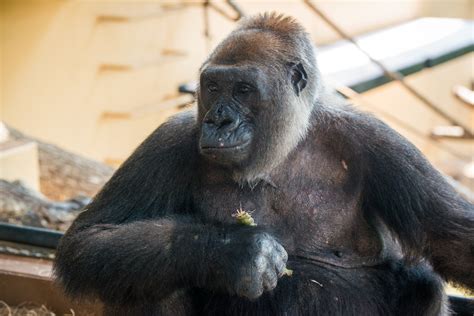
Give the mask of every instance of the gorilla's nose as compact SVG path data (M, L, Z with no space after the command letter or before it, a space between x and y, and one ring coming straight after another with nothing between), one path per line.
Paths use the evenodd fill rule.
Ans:
M215 111L207 114L203 122L210 127L213 127L222 131L231 131L238 127L240 121L237 115L227 110L223 110L219 111Z

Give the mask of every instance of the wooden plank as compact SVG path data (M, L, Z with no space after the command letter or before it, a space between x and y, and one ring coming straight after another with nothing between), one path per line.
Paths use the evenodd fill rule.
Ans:
M79 302L68 299L57 285L52 282L52 261L48 260L14 256L10 255L0 254L0 296L2 300L9 305L15 306L27 302L31 302L40 306L44 305L49 309L59 315L70 314L74 311L73 315L100 315L102 307L99 302Z

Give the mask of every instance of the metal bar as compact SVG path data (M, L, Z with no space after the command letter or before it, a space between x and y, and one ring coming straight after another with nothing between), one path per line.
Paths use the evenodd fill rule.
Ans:
M468 136L473 136L469 128L465 126L460 122L449 114L434 104L405 81L403 75L397 72L390 71L384 64L372 57L370 53L360 46L358 42L342 29L326 15L314 4L309 0L303 0L303 2L338 34L343 38L349 41L353 44L375 64L381 69L388 78L398 82L408 91L419 100L433 111L444 118L452 124L462 127L464 129L464 133Z
M57 246L61 237L63 236L63 233L55 230L40 228L26 226L22 226L5 223L0 223L0 240L19 243L55 249Z
M204 31L204 35L206 48L206 52L209 53L211 49L211 39L210 30L209 11L209 7L210 1L206 0L203 5L203 15Z
M426 140L431 143L438 148L447 152L466 163L471 161L471 157L460 152L454 150L436 138L431 137L428 135L426 135L422 132L391 114L385 111L377 110L382 114L406 130ZM345 97L354 101L355 102L368 107L373 108L370 104L363 96L352 89L344 86L340 86L335 89Z
M240 19L240 17L239 16L235 17L230 16L229 14L213 3L209 1L206 1L208 6L215 10L218 13L224 17L232 21L236 21Z
M237 20L241 19L241 18L246 16L246 13L241 9L240 5L237 4L236 1L232 0L226 0L227 4L236 12L238 16L237 15Z

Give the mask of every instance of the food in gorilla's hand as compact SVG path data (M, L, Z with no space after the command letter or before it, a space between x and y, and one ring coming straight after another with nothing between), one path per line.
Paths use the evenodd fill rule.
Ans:
M251 213L244 210L243 210L241 206L240 208L236 210L236 212L232 214L232 218L233 216L237 221L239 224L251 226L257 226L252 216L251 217Z
M246 211L241 207L240 208L236 210L237 211L231 215L236 219L239 224L250 226L257 226L257 225L250 212ZM286 275L291 277L293 273L293 270L286 268L285 269L282 275Z
M290 278L293 274L293 270L291 269L289 269L285 267L285 269L283 273L283 275L289 276Z

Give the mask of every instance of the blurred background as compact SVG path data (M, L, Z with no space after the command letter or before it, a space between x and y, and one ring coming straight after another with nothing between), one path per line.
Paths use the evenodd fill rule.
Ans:
M235 26L239 17L267 11L274 11L293 16L304 25L318 48L319 65L328 83L361 109L372 112L412 141L450 180L460 193L473 201L474 181L474 95L473 91L474 0L357 0L269 1L263 0L217 1L136 1L0 0L0 203L0 253L52 258L57 240L68 226L82 208L141 141L171 115L193 107L193 93L199 67L209 53Z

